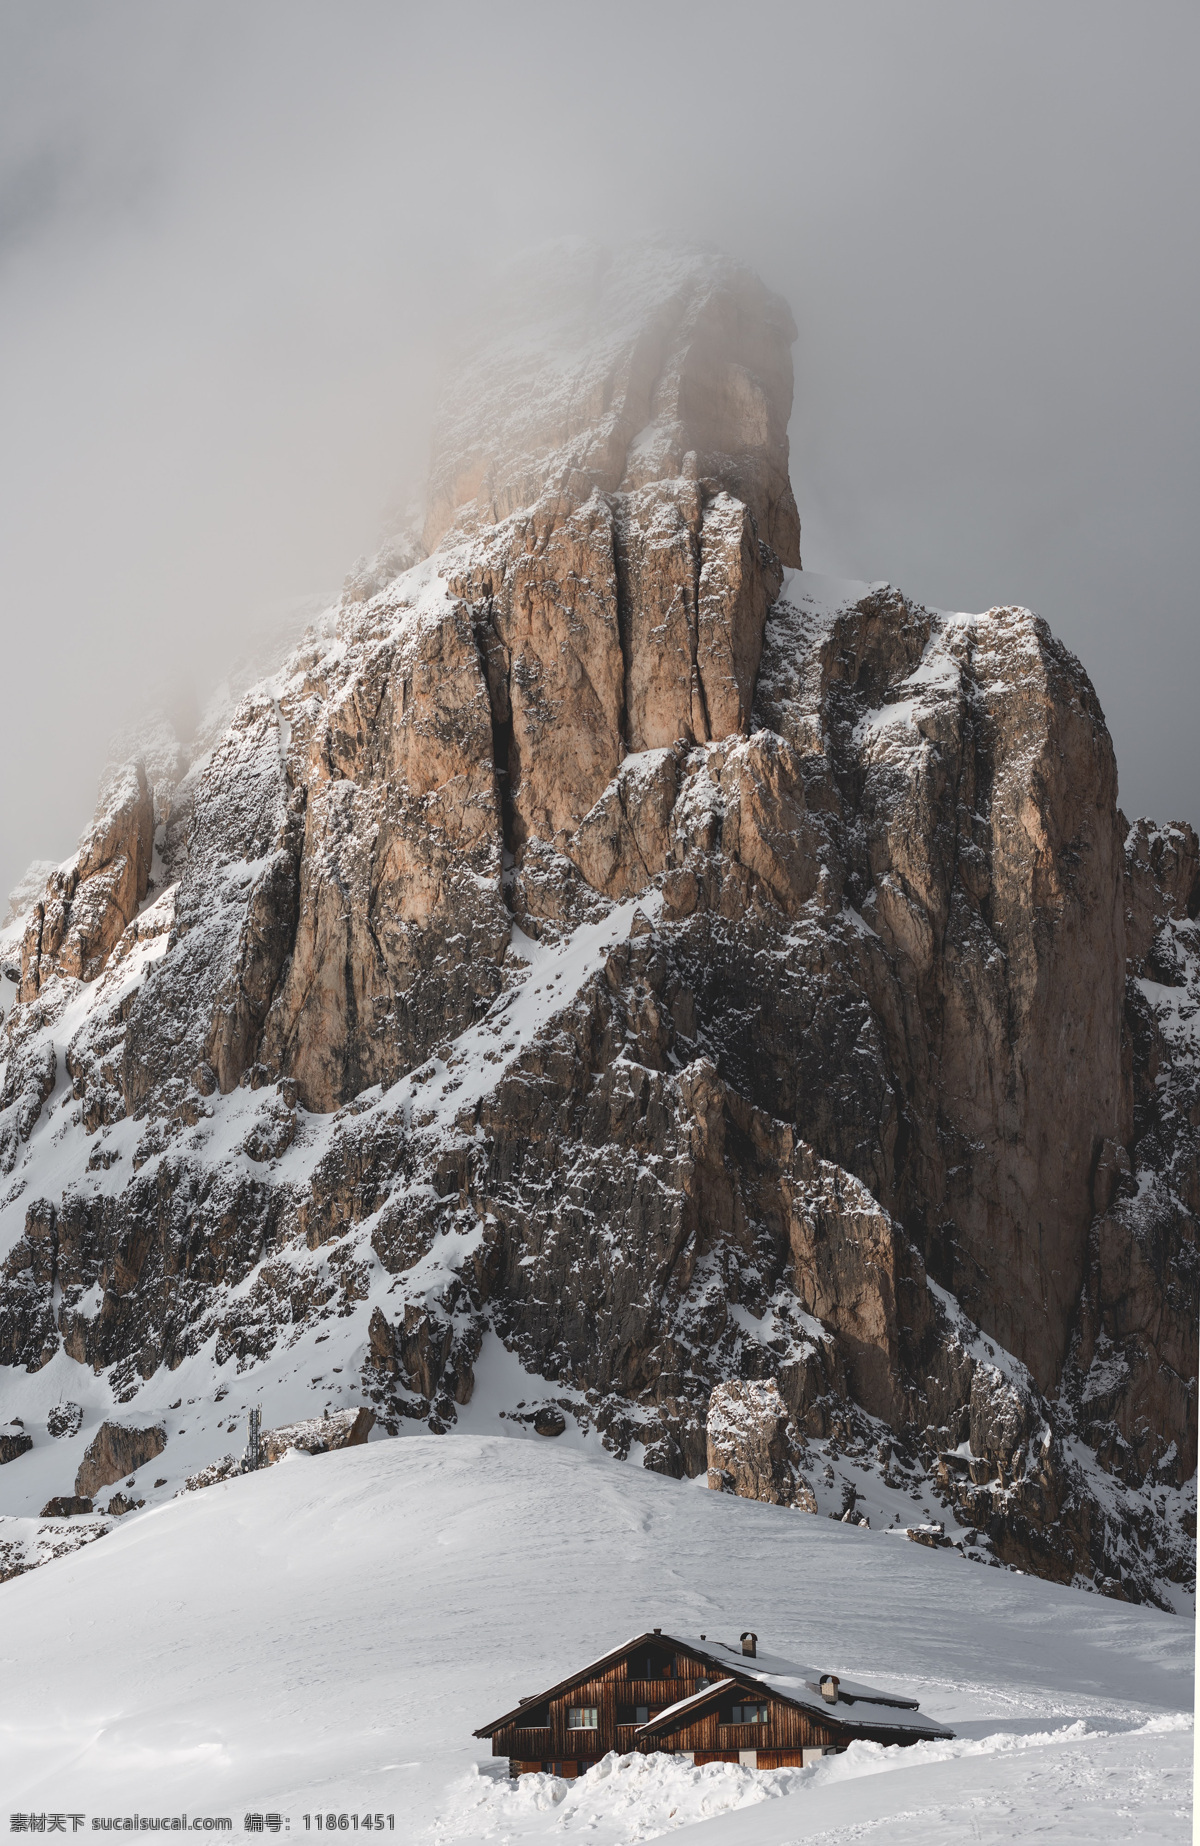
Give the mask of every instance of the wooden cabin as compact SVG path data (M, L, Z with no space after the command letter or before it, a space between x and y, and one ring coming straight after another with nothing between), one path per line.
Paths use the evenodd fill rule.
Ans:
M860 1738L893 1745L949 1737L954 1733L919 1712L917 1701L758 1651L756 1635L746 1632L738 1645L669 1635L657 1629L640 1635L537 1694L473 1733L491 1740L493 1756L508 1756L511 1776L543 1770L567 1777L580 1775L611 1751L680 1754L697 1763L732 1762L764 1769L805 1765Z

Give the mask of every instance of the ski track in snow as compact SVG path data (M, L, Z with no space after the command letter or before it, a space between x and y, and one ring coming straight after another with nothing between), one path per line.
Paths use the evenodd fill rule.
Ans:
M396 1840L427 1846L578 1838L618 1846L682 1831L699 1846L847 1841L1188 1841L1194 1632L1189 1621L883 1540L880 1535L707 1491L549 1443L426 1434L315 1458L302 1457L129 1517L103 1542L0 1586L0 1797L8 1811L231 1814L239 1836L246 1811L279 1811L302 1833L305 1812L394 1812ZM955 1741L888 1749L861 1744L807 1769L758 1774L736 1765L691 1766L676 1758L614 1758L574 1784L541 1775L512 1784L472 1730L624 1638L652 1626L731 1639L750 1624L768 1648L919 1697L923 1709L956 1730Z

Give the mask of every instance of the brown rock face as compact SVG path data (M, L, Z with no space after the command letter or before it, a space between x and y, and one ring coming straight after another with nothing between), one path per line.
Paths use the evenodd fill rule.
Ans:
M69 982L94 983L119 950L148 891L153 848L153 796L140 759L107 777L92 825L71 864L52 870L36 900L25 908L18 993L20 1002L3 1026L4 1057L0 1059L0 1176L11 1171L39 1120L58 1079L58 1055L51 1034L67 1003Z
M22 943L21 1000L32 1000L53 971L81 981L94 981L145 896L150 873L154 830L153 797L141 762L122 770L107 787L95 820L70 867L52 873L43 896L30 910Z
M508 831L516 845L534 836L551 842L572 830L614 773L623 753L624 671L614 547L614 521L609 503L596 494L562 520L550 509L521 518L498 534L494 556L451 585L478 613L475 626L485 679L485 712L491 725Z
M775 1380L756 1382L734 1381L717 1387L710 1398L707 1421L708 1486L712 1489L812 1512L817 1511L816 1498L799 1468L800 1445Z
M112 1496L104 1510L106 1515L116 1518L122 1517L127 1513L141 1508L145 1503L144 1499L140 1499L121 1493Z
M482 562L450 583L473 607L493 715L508 845L515 851L538 839L575 858L574 834L609 789L624 757L744 731L748 724L767 611L781 580L778 566L757 542L749 509L723 491L707 498L698 485L671 481L605 500L596 493L564 519L561 501L543 501L531 518L508 523L481 541Z
M160 1426L136 1427L105 1421L88 1447L76 1476L75 1495L90 1498L101 1488L137 1470L164 1450L167 1432Z
M391 1080L422 1055L431 1041L466 1023L496 995L495 967L507 942L508 921L499 893L501 827L492 757L491 715L473 627L464 612L445 605L445 620L416 621L394 641L380 641L370 622L358 632L363 672L348 699L318 664L298 678L288 702L296 715L290 744L306 789L295 879L296 915L289 955L268 1010L266 981L259 1057L294 1079L305 1108L330 1110L372 1082ZM237 1065L252 1061L249 1042Z
M1130 827L1125 823L1125 920L1128 961L1137 976L1147 971L1173 972L1177 964L1163 933L1172 934L1170 926L1194 923L1200 914L1200 843L1194 829L1185 823L1158 827L1143 818Z
M491 445L486 494L463 485L484 475L454 454L466 427L451 401L430 495L462 540L389 590L368 573L351 586L337 645L302 650L277 698L251 694L198 774L185 776L173 796L163 856L183 866L175 901L176 966L136 1001L120 1077L125 1109L139 1106L167 1067L181 1108L185 1086L231 1091L256 1061L294 1081L303 1107L331 1111L375 1082L390 1083L496 999L511 920L500 877L505 852L538 910L556 901L523 862L547 849L574 858L576 834L628 755L723 737L748 728L766 618L786 562L797 562L798 525L786 471L791 319L746 271L706 255L670 261L635 254L619 259L597 303L578 275L559 304L558 369L534 366L535 385L494 349L487 397L466 386L474 420L467 448ZM621 337L600 354L587 342L614 289L624 302Z
M996 1366L980 1365L975 1370L971 1388L969 1438L972 1452L1006 1473L1011 1473L1025 1451L1040 1437L1040 1419L1031 1394L1014 1381L1005 1377Z

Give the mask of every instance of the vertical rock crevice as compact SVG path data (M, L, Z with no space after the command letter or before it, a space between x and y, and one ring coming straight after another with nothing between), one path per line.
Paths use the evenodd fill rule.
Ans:
M612 519L612 551L616 606L617 628L621 662L621 692L619 714L619 731L622 754L629 754L637 748L632 738L631 725L633 640L628 541L628 521L623 499L618 495L609 503Z
M502 846L506 867L514 861L518 846L517 819L513 773L513 714L511 690L511 657L496 631L494 598L489 584L485 600L473 608L473 625L480 670L488 701L496 795L500 814Z

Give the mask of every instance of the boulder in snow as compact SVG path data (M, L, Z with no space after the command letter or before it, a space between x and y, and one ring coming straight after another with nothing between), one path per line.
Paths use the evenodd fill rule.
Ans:
M47 1413L47 1432L54 1438L71 1437L78 1433L82 1423L83 1414L82 1407L78 1404L69 1400L56 1405Z
M32 1439L17 1422L0 1425L0 1465L6 1464L32 1448Z
M75 1490L77 1495L90 1497L103 1487L137 1471L142 1466L162 1452L167 1441L166 1430L160 1425L137 1427L105 1421L86 1450L76 1477Z
M799 1441L775 1379L764 1381L735 1380L718 1385L710 1396L707 1424L708 1480L709 1488L816 1513L816 1496L799 1467Z

